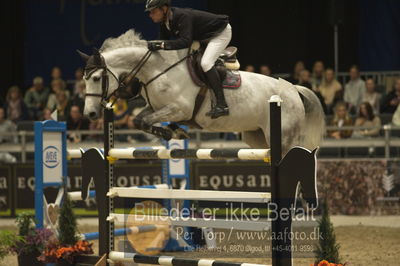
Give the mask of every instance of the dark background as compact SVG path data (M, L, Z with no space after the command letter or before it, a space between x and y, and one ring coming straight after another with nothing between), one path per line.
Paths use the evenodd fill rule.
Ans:
M345 71L353 64L359 64L362 70L400 70L400 0L281 0L277 1L255 0L242 1L230 0L173 0L173 5L191 7L230 15L233 28L233 37L232 44L239 47L239 58L242 65L253 64L257 67L261 64L269 64L274 73L291 72L294 64L298 60L304 60L309 70L315 60L323 60L327 66L333 67L334 52L333 47L333 23L339 23L339 71ZM90 53L92 46L100 47L105 38L119 35L132 27L141 32L146 39L156 38L158 29L143 11L145 0L8 0L0 2L2 42L1 71L0 86L4 95L9 86L16 84L25 89L31 84L33 76L44 76L45 82L49 82L50 71L53 66L61 66L64 79L73 79L75 69L83 64L75 52L76 48Z

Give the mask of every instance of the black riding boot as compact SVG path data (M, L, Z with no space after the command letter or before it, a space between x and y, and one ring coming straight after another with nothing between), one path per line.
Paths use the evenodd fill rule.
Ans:
M226 103L223 89L221 80L217 70L214 66L212 69L205 73L210 86L214 93L216 97L216 102L217 102L215 106L212 106L212 110L205 115L209 116L213 119L215 119L221 116L224 116L229 115L229 109L227 103Z

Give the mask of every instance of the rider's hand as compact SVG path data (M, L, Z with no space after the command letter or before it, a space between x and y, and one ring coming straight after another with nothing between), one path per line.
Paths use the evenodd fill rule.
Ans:
M164 49L164 43L161 41L149 41L148 44L148 49L151 51L156 51L162 49Z

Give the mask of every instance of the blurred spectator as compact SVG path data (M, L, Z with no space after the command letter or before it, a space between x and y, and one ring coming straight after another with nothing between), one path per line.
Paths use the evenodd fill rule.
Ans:
M353 137L357 137L378 136L379 134L381 125L381 121L379 117L374 114L372 106L367 102L365 102L360 105L359 111L359 115L355 122L355 126L364 127L371 127L371 129L365 129L357 130L353 133Z
M43 121L52 120L54 119L51 116L53 111L48 108L45 108L43 111Z
M5 112L4 108L1 108L0 106L0 143L17 143L18 139L16 135L16 134L14 136L10 135L6 136L1 133L16 133L16 125L10 120L8 119L6 119Z
M321 104L325 114L327 113L327 109L324 98L323 97L319 91L312 90L312 86L310 82L311 76L310 78L310 73L308 70L304 69L304 70L300 72L299 80L299 84L297 85L303 86L313 91L318 98Z
M69 98L70 92L66 90L66 85L64 81L60 79L53 79L51 82L51 89L52 91L49 95L46 107L53 111L54 110L56 109L57 105L57 96L56 96L59 92L63 91L66 93L68 100Z
M121 99L117 99L117 100L114 105L114 123L116 128L128 128L128 120L130 112L129 108L128 110L128 105L126 101L126 100Z
M57 103L56 107L57 111L58 121L66 121L70 111L70 102L68 99L65 91L61 91L56 94Z
M301 71L299 76L298 85L306 87L310 89L312 89L311 79L310 72L307 70L305 69Z
M335 73L334 73L333 69L329 68L325 71L323 80L319 87L315 90L319 92L320 92L324 99L327 108L328 114L331 114L334 106L338 101L342 99L343 91L342 86L337 80L335 77Z
M255 67L252 65L246 65L244 69L244 71L251 72L255 72Z
M396 110L399 105L400 101L400 78L398 78L397 80L396 78L394 89L389 93L384 98L382 102L381 109L381 113L388 113L393 114Z
M103 123L104 121L102 116L100 119L94 120L90 120L90 122L89 129L92 130L102 130L103 128Z
M67 120L67 129L70 130L89 130L89 126L90 122L87 118L83 117L82 112L79 106L77 105L72 105L70 109L70 114ZM80 135L73 132L73 133L68 134L68 139L73 142L76 143L80 142L80 141L85 139L85 137Z
M332 126L340 127L349 126L353 126L353 122L348 113L346 104L342 102L338 102L340 103L337 103L334 109L334 116L332 121L331 121L329 125ZM333 138L338 139L350 138L352 134L352 130L330 130L332 131L328 131L328 136Z
M361 103L363 95L364 95L366 90L365 83L360 77L359 69L358 66L354 65L350 68L349 72L350 80L345 86L344 97L344 101L348 104L349 110L352 113L356 113L356 112L358 108Z
M120 98L115 102L114 107L114 122L115 128L120 129L128 129L128 125L130 116L130 109L128 108L128 104L126 100ZM116 138L120 141L127 141L127 138L128 139L126 135L117 135ZM115 99L111 99L112 102Z
M270 67L267 65L261 65L259 71L260 69L260 74L268 76L271 76L272 73Z
M399 105L396 110L394 114L393 113L392 124L396 126L400 126L400 105Z
M297 61L295 64L293 71L293 72L289 78L288 81L292 83L293 84L298 84L300 79L300 74L304 69L305 71L305 66L303 61Z
M42 111L45 107L46 106L49 94L49 89L44 87L43 83L43 79L40 77L35 77L33 81L33 85L26 93L24 99L25 103L28 107L30 112L31 117L34 119L39 119L42 115Z
M325 69L324 63L321 61L316 61L314 64L312 71L312 75L311 82L313 89L316 90L320 85L322 83Z
M101 118L100 118L96 120L92 120L88 121L90 122L89 126L89 130L94 131L100 130L99 131L103 130L103 125L104 121L102 116ZM87 137L94 141L101 141L103 136L98 134L94 134ZM100 114L103 115L103 114L104 113Z
M81 106L80 107L82 111L84 107L84 101L86 88L86 84L85 84L84 80L80 80L76 85L77 87L76 93L74 95L72 99L72 103L75 105Z
M60 68L61 67L56 66L52 68L51 73L51 80L61 79L62 81L62 72Z
M370 78L366 80L366 91L363 96L362 98L362 102L368 102L372 107L375 114L379 114L380 108L381 94L375 91L376 85L374 79Z
M25 120L29 120L30 117L28 108L22 98L22 95L20 90L18 86L11 86L8 91L6 98L6 102L4 106L5 116L8 120L10 120L15 123L19 121Z
M81 93L80 89L81 83L83 80L84 72L82 68L80 66L77 70L76 68L75 75L74 87L73 94L75 95Z
M11 121L5 118L5 110L2 108L0 108L0 143L16 143L18 142L18 138L16 130L16 125ZM15 163L17 162L16 157L11 154L8 152L0 152L0 162L9 163ZM10 135L6 136L2 133L15 133L14 135Z

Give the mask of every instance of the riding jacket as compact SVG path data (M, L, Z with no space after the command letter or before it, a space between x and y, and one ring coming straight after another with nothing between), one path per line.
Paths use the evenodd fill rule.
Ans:
M159 40L165 40L164 45L164 50L175 50L187 48L191 46L194 40L201 41L206 41L216 36L226 28L229 22L229 17L226 15L218 15L198 10L186 8L181 8L171 7L171 15L168 19L167 23L161 23L160 36Z

